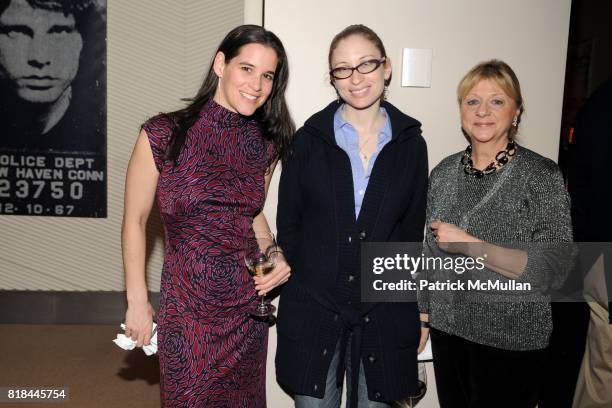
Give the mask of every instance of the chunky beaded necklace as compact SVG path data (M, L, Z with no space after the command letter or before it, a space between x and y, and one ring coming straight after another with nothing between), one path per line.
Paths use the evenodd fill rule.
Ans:
M510 140L504 150L498 152L495 157L495 160L482 170L475 169L473 166L472 155L472 145L469 144L461 158L461 163L464 167L464 172L467 174L476 178L482 178L482 177L493 173L509 162L509 158L513 156L516 152L516 146L513 140Z

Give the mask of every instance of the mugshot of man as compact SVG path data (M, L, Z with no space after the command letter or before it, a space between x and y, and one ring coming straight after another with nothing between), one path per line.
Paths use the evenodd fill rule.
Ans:
M105 23L100 0L0 0L0 121L0 150L31 151L102 152L105 145Z

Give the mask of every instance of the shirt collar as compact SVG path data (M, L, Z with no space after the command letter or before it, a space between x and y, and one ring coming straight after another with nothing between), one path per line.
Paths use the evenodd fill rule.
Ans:
M342 114L342 112L344 109L345 104L342 104L336 111L334 115L334 132L336 132L343 127L347 125L352 126L350 123L345 120Z
M379 111L385 115L385 122L380 132L379 143L385 143L391 140L392 136L392 132L390 119L388 114L384 107L380 106ZM342 104L336 111L334 115L334 132L338 133L337 132L345 126L349 126L354 129L352 125L343 117L342 112L344 110L345 104Z

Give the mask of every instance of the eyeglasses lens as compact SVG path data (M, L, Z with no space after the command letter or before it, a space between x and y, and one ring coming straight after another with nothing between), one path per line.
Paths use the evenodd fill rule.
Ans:
M380 60L369 60L362 63L353 68L349 67L339 67L334 69L330 71L331 76L337 79L347 79L352 75L354 70L356 70L362 74L367 74L372 72L376 70L386 59L384 58Z

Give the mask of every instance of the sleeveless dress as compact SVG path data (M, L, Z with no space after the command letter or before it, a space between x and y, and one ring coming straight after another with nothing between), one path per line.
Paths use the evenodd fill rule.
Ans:
M160 173L157 189L157 199L165 234L165 255L161 281L158 320L158 335L161 403L165 407L265 407L265 377L268 323L252 320L247 310L258 302L254 285L244 263L241 251L245 238L253 239L252 218L262 210L265 198L264 177L267 168L277 158L274 144L264 140L257 122L225 109L211 99L204 105L199 118L189 131L176 167L162 158L176 120L171 114L162 114L151 119L142 126L148 136L156 166Z

